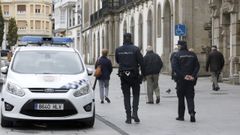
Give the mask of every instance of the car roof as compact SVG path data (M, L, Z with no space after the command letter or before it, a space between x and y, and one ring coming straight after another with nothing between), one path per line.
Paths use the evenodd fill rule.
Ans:
M75 49L74 49L70 47L60 47L46 46L29 46L25 47L18 47L16 51L62 51L75 52Z

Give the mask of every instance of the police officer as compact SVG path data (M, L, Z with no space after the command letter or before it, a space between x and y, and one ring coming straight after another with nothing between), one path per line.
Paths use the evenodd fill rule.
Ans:
M173 60L173 69L176 74L177 91L178 101L178 118L177 116L176 120L184 121L185 105L184 101L186 97L188 109L188 111L190 115L190 120L191 122L195 122L195 116L194 97L195 93L194 92L194 86L196 83L197 75L199 71L199 64L198 59L195 53L193 52L188 51L187 47L187 43L184 41L178 41L179 48L180 48L178 52L174 55Z
M116 61L119 65L118 75L119 75L121 82L121 87L124 97L124 104L127 118L125 122L128 124L131 124L131 117L136 122L140 122L139 118L138 117L138 113L139 98L140 92L141 76L139 73L139 68L140 66L141 70L142 75L144 73L143 66L143 57L138 47L134 46L131 40L131 34L129 33L125 33L124 36L123 46L118 47L115 52L115 57ZM133 99L132 109L131 108L130 98L131 92L130 90L132 87ZM131 112L131 110L132 111L132 115Z

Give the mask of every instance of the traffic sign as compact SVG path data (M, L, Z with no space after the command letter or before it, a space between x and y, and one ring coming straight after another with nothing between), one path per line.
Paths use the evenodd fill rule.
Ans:
M186 36L186 30L187 32L186 27L186 25L182 24L179 24L175 25L175 35L178 36Z

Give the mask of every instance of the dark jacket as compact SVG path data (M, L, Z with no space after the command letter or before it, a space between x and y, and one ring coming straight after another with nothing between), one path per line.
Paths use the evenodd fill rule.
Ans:
M186 49L182 49L184 50L179 50L173 57L173 65L172 67L174 71L176 74L177 80L184 80L184 77L187 75L192 75L196 80L199 71L199 67L200 68L198 59L195 53L191 52Z
M220 51L214 50L209 54L209 55L207 59L206 68L206 70L207 72L210 66L210 71L213 72L221 72L222 68L223 70L224 62L224 58L222 54L223 53L218 52Z
M143 57L138 47L134 46L134 45L129 43L125 43L124 45L116 49L115 53L115 57L116 61L119 65L119 71L129 70L133 70L137 72L139 71L139 66L141 69L141 73L144 74L143 59Z
M148 51L144 57L143 59L144 63L145 75L148 75L159 74L163 65L162 61L159 55L155 53L152 51Z
M99 80L110 80L110 76L112 72L112 64L110 60L105 56L101 56L97 61L95 65L95 70L97 66L100 65L101 65L101 67L102 75L99 77L96 78Z

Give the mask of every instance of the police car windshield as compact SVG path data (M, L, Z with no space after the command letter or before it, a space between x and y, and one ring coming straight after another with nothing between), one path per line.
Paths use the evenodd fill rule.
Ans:
M82 64L81 60L78 54L74 52L60 51L42 51L39 50L35 51L23 51L17 52L13 61L12 70L19 73L28 74L77 74L83 72L84 68Z

